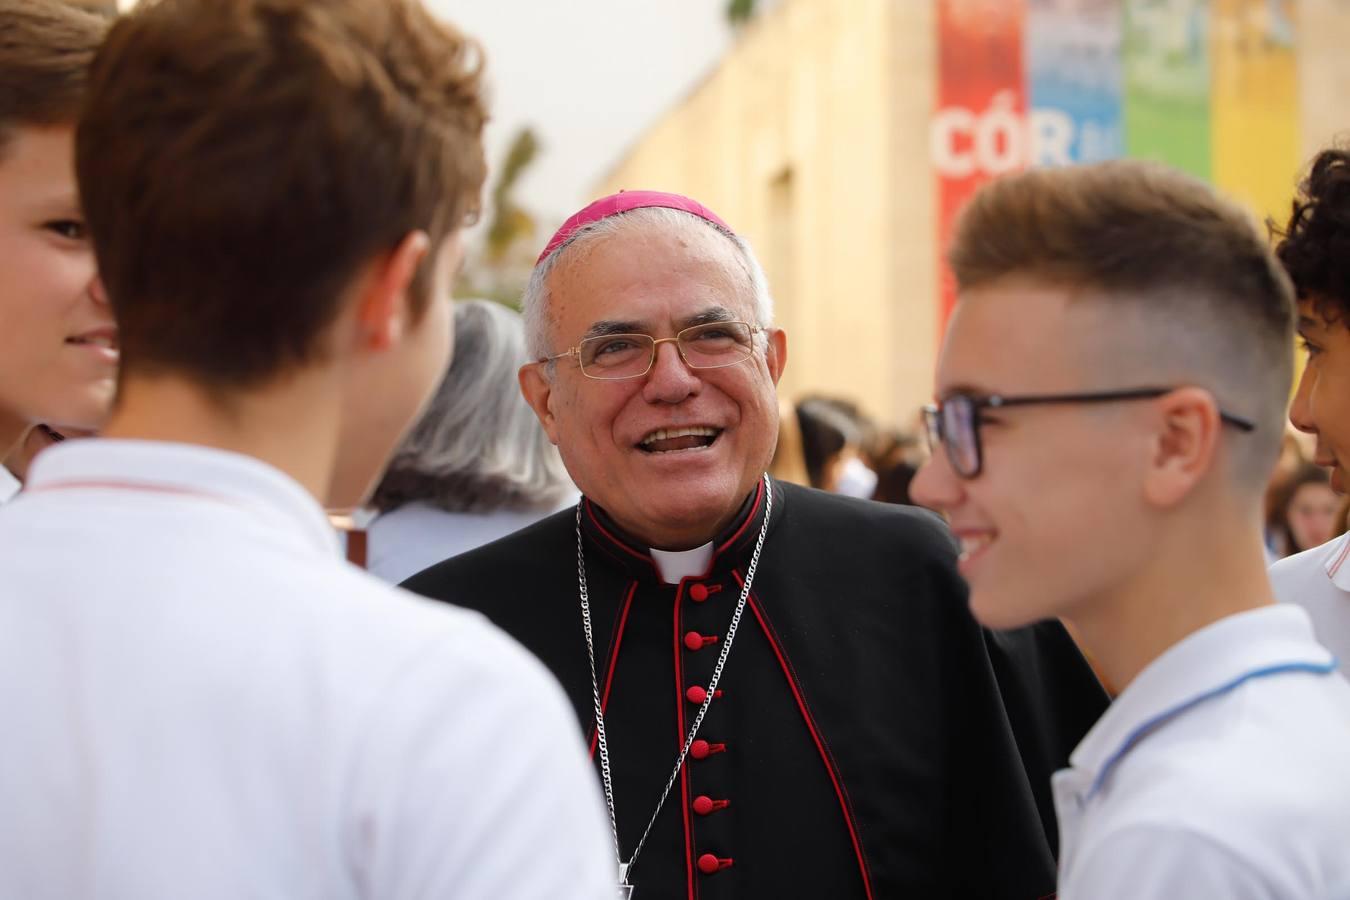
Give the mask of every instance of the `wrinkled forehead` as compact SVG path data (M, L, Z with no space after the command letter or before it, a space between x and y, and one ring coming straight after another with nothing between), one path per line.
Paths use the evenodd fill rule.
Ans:
M709 226L691 218L689 223L674 227L635 222L565 248L548 277L549 317L554 326L588 328L599 321L622 321L649 325L654 328L719 319L754 320L754 297L750 280L733 242Z

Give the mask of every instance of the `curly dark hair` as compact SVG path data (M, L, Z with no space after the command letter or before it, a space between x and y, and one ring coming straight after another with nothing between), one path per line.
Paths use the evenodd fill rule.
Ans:
M1312 301L1321 315L1329 322L1341 321L1350 326L1350 147L1323 150L1315 159L1293 202L1290 218L1283 230L1271 222L1271 233L1279 239L1275 249L1276 255L1290 276L1299 299Z

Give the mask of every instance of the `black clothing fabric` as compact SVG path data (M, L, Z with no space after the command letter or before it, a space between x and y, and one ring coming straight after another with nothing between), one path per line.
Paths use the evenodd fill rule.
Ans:
M1049 778L1106 707L1107 697L1064 629L1054 622L1003 634L982 630L969 613L951 535L937 517L919 509L861 501L774 481L773 513L751 592L718 689L694 747L632 872L636 900L799 898L1042 898L1055 893L1056 830ZM688 691L708 683L739 596L766 508L762 482L735 525L717 539L709 572L666 585L647 550L624 535L599 507L583 499L581 523L621 845L626 860L645 828L699 705ZM436 565L404 583L416 593L480 611L540 656L569 695L596 758L592 692L576 584L576 510L566 510L494 543Z

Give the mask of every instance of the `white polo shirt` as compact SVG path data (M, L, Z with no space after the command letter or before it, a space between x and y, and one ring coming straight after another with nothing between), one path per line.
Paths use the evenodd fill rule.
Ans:
M1337 658L1343 672L1350 672L1350 566L1346 563L1350 554L1350 532L1319 546L1278 561L1268 571L1277 598L1282 602L1297 604L1308 612L1318 641L1330 649Z
M1071 767L1054 774L1053 783L1061 834L1059 900L1104 900L1294 898L1350 898L1350 686L1336 670L1330 653L1314 641L1306 613L1296 607L1279 604L1225 618L1187 637L1148 666L1113 703L1071 756Z
M608 826L573 712L544 667L479 616L412 597L344 563L322 510L301 485L253 458L186 445L90 439L50 448L37 459L26 491L0 512L0 896L27 900L89 898L144 900L412 898L612 898L616 875Z
M6 503L19 493L21 488L21 484L17 478L4 466L0 464L0 506Z

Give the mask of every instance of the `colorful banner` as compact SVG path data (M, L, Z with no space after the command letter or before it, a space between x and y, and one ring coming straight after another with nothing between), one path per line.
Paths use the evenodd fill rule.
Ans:
M1301 145L1296 47L1298 0L938 0L939 73L937 106L930 131L931 153L938 180L938 245L941 256L940 324L944 327L955 297L945 257L951 230L962 205L987 179L1028 166L1058 166L1127 156L1161 161L1210 181L1258 214L1280 220L1286 213L1300 165Z
M1026 73L1031 111L1029 118L1030 165L1055 166L1112 159L1123 155L1122 98L1120 50L1122 37L1120 0L1027 0L1026 35Z
M1296 10L1294 0L1213 0L1211 25L1213 180L1225 192L1246 203L1256 214L1278 218L1286 217L1300 162L1299 105L1295 45Z
M1126 151L1129 156L1163 161L1204 179L1211 176L1208 17L1207 0L1124 0L1123 66Z
M939 65L936 110L930 131L930 148L938 179L938 221L941 282L940 327L944 327L956 296L945 257L950 232L961 207L980 185L994 176L1023 168L1029 155L1023 70L1023 3L1019 0L938 0Z

